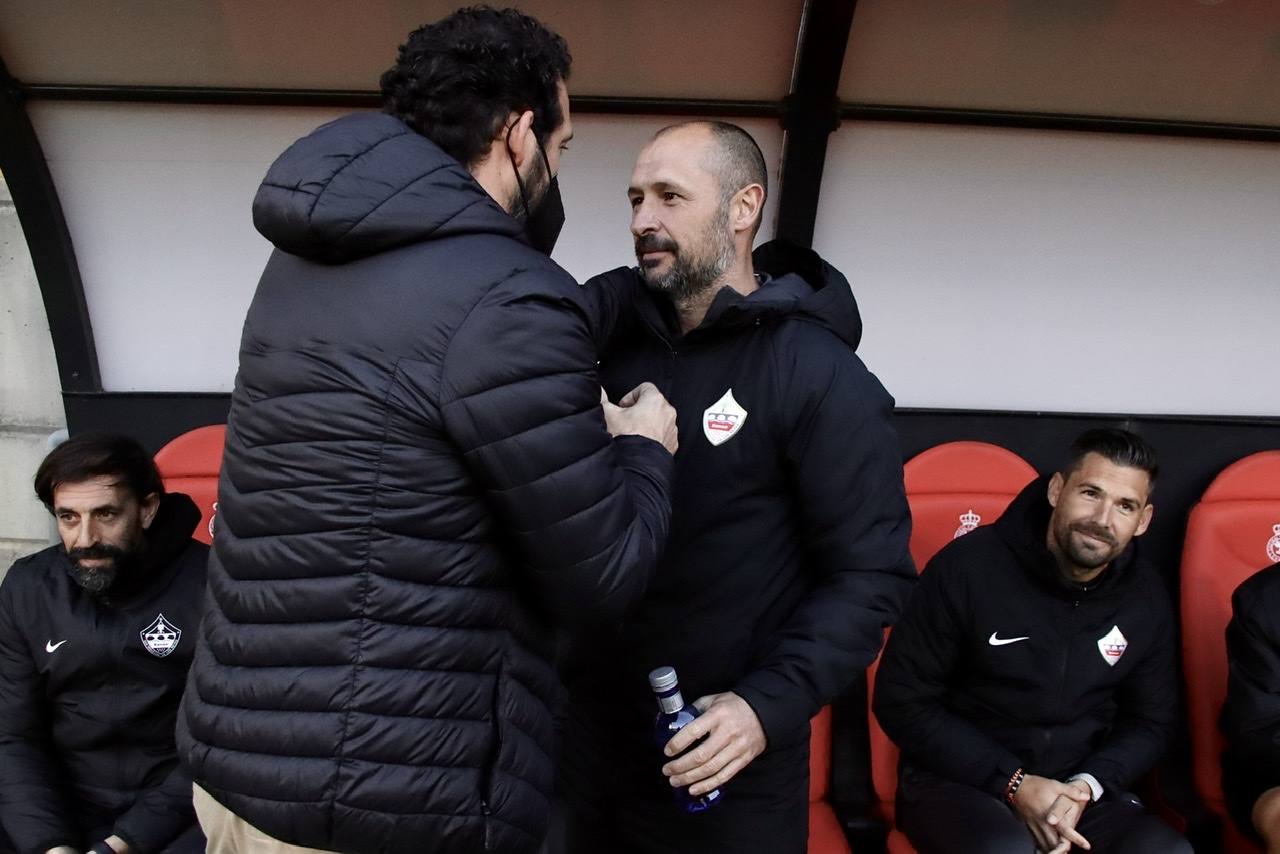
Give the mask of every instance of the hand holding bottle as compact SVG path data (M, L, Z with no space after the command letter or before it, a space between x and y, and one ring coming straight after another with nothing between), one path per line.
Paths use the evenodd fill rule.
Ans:
M700 697L693 705L702 713L699 717L683 728L668 742L664 752L669 756L678 757L664 765L663 772L673 787L687 787L692 796L702 795L725 784L765 750L767 739L759 720L751 706L737 694L727 692ZM684 755L679 755L705 736L706 740Z

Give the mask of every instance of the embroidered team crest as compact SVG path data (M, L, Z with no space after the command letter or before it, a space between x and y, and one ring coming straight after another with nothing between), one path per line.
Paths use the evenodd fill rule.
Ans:
M704 411L702 424L706 438L714 446L719 446L738 433L747 419L748 413L733 397L732 389L729 389L720 400Z
M981 515L974 513L971 508L968 512L959 516L960 525L953 534L953 539L957 539L974 530L982 521Z
M1097 645L1104 661L1110 666L1114 666L1120 659L1126 650L1128 645L1127 640L1116 625L1103 637L1098 640Z
M1280 524L1273 525L1273 536L1267 543L1266 548L1266 552L1269 559L1273 562L1280 562Z
M176 649L183 631L175 625L160 613L151 624L140 632L142 642L147 651L157 657L166 657Z
M215 524L217 516L218 502L213 502L211 512L207 528L210 539L212 540L215 535Z

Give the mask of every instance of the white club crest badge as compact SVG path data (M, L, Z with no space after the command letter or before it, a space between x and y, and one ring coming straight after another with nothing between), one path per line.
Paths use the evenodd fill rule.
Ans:
M1099 651L1104 661L1110 666L1114 666L1126 651L1128 644L1127 640L1117 626L1113 626L1108 633L1097 641Z
M163 614L159 614L151 624L140 632L142 642L147 651L157 657L166 657L176 649L183 631L166 618Z
M953 534L953 539L957 539L972 531L981 524L982 519L980 515L975 513L971 510L959 516L960 525Z
M1280 562L1280 524L1273 525L1273 535L1266 545L1266 552L1269 559L1273 562Z
M720 399L704 411L702 423L704 434L711 445L718 446L729 440L739 432L747 419L748 413L735 399L730 388Z
M212 540L215 535L215 524L217 516L218 502L214 501L212 505L210 518L209 519L207 528L210 539Z

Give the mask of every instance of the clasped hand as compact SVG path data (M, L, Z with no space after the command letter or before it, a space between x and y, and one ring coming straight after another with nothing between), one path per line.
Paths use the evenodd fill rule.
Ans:
M1028 774L1018 789L1012 804L1014 810L1032 834L1039 852L1043 854L1067 854L1072 845L1088 851L1092 846L1075 828L1085 808L1091 801L1091 791L1084 781L1064 782Z

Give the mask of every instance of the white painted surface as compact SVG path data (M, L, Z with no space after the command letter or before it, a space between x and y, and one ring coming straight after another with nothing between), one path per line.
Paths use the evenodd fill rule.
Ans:
M111 391L229 391L233 384L242 321L270 248L251 223L251 201L269 165L292 141L343 112L335 110L46 103L29 105L61 200L77 254L96 340L104 389ZM654 131L674 121L664 117L574 117L575 137L561 172L567 223L554 257L579 279L634 261L625 191L635 157ZM743 122L761 143L774 183L782 132L769 121ZM772 235L773 205L768 205L760 238Z
M1280 149L1274 145L1111 135L846 122L830 141L814 246L850 276L867 326L860 352L903 406L1150 413L1280 415L1280 335Z
M0 579L14 559L38 550L48 544L52 528L51 517L35 496L32 487L33 476L47 449L47 437L65 425L59 379L46 314L25 239L5 181L0 175L0 482L6 486L0 493Z

